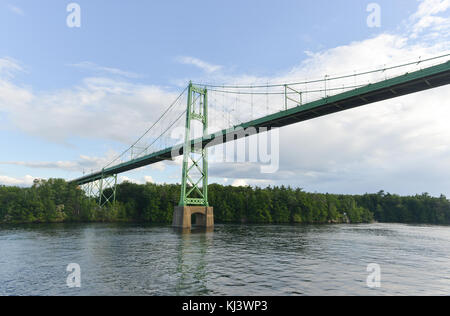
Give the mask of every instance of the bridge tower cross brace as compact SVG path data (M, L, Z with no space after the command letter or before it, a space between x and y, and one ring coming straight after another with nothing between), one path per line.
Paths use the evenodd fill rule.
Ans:
M106 176L104 174L104 170L102 170L102 177L100 181L99 190L99 197L98 204L101 208L108 204L110 204L114 205L116 201L117 181L117 174Z

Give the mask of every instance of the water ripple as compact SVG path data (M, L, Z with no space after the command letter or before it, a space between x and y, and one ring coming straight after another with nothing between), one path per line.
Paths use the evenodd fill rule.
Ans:
M128 225L108 224L85 224L81 225L50 225L7 227L0 227L0 295L251 295L450 295L450 227L397 225L391 224L318 226L219 225L211 232L194 231L190 234L181 234L165 226ZM82 288L70 290L66 285L66 266L72 262L80 264L82 271ZM369 289L365 283L369 273L365 270L370 263L380 264L382 271L382 286L378 289Z

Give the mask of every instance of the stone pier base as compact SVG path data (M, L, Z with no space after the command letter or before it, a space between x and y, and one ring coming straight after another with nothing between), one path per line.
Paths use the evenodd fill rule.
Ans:
M177 206L179 207L175 207L173 217L173 227L177 228L186 229L190 229L193 224L200 227L210 228L214 227L214 218L213 207L195 206L189 206L183 207ZM191 223L191 216L195 213L196 223Z

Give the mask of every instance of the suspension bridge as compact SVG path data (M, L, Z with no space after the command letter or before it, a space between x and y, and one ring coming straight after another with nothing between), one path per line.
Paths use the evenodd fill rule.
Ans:
M88 196L97 199L100 208L116 201L117 175L129 171L153 164L183 156L180 199L179 206L175 208L173 226L183 228L191 228L191 214L196 214L197 225L208 227L214 226L213 210L208 201L208 148L263 132L358 107L450 84L450 53L436 57L418 60L404 64L340 76L328 76L318 79L287 83L261 83L226 85L203 84L190 82L180 95L174 96L175 100L143 135L131 146L101 170L87 174L73 181L84 189ZM183 130L182 140L172 136L175 129ZM194 127L195 123L201 129L200 136Z

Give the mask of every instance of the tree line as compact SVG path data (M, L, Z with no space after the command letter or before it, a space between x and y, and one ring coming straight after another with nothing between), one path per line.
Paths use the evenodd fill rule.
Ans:
M310 193L284 186L263 188L235 187L212 184L209 188L209 203L213 206L216 223L286 224L291 223L313 224L336 223L368 223L373 221L399 223L450 224L450 202L444 195L437 198L426 194L403 197L386 193L382 191L376 194L354 195L345 195ZM0 186L0 223L97 222L137 222L171 224L174 206L178 204L181 186L168 184L158 185L149 183L142 185L126 182L118 185L116 200L114 204L99 209L95 198L90 198L76 185L60 179L36 180L32 187L26 188Z

